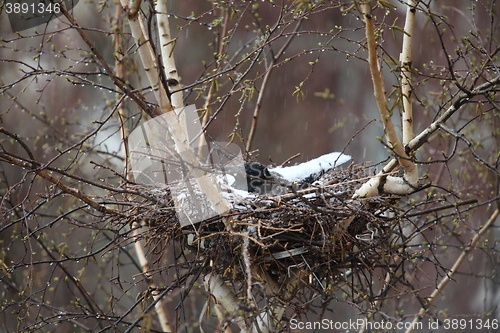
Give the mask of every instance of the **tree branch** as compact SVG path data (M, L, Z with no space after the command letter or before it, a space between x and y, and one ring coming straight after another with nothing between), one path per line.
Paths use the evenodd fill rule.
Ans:
M89 38L84 31L78 24L74 18L64 7L66 6L61 6L61 11L65 16L71 24L73 28L75 28L90 49L94 59L99 66L104 69L105 73L112 79L114 84L120 88L124 93L141 107L142 110L150 116L153 117L157 114L155 109L151 107L146 103L144 99L140 98L138 94L134 93L122 80L114 74L112 69Z
M488 230L495 222L499 214L500 210L497 208L493 213L485 224L479 231L472 239L470 243L462 252L447 275L443 278L437 287L430 296L426 298L428 304L432 304L435 300L438 295L442 293L443 290L447 284L453 277L457 272L460 266L467 255L473 250L475 246ZM422 319L423 315L428 311L428 307L426 308L422 307L410 326L406 333L412 333L417 325L415 324Z
M262 105L262 103L265 93L267 84L269 81L270 76L273 70L276 63L291 43L295 36L302 23L303 19L300 19L297 23L292 33L288 39L275 56L273 56L268 70L264 76L263 80L260 87L258 96L254 110L251 128L248 137L246 147L246 151L250 153L252 143L255 135L257 124L258 119Z
M411 161L399 139L392 121L387 102L383 77L380 70L378 56L376 48L376 32L370 4L366 2L361 4L361 10L364 17L368 54L368 59L372 81L374 88L374 94L384 127L386 136L389 144L396 156L397 161L403 168L405 172L404 177L382 176L384 175L374 177L367 182L354 194L353 198L374 196L383 192L403 195L413 192L418 184L418 169L415 163ZM408 99L403 96L403 100L406 100L406 120L403 125L406 131L405 140L412 136L411 121L411 99ZM410 58L411 46L411 41L407 40L403 47L403 54L405 58ZM410 87L408 84L407 91L407 97L410 97ZM408 16L406 26L412 26L414 23L408 23ZM411 9L408 13L412 14ZM391 169L393 169L392 162Z
M176 40L172 38L168 17L166 4L166 0L159 0L155 2L156 17L158 25L160 50L161 56L161 61L164 67L163 69L165 73L166 82L170 90L176 90L176 92L171 94L171 101L174 108L181 108L183 105L183 92L181 89L180 79L178 73L175 63L174 54L174 49L176 44Z
M411 54L416 12L416 4L414 0L410 0L407 6L406 19L404 29L402 51L400 56L401 76L401 88L403 108L402 117L402 127L403 129L402 142L405 147L413 138L413 120L412 97L411 72L412 66L412 61Z
M144 24L140 13L135 10L140 4L141 0L136 0L131 2L130 7L127 0L120 0L123 7L128 16L130 29L131 29L132 35L137 45L137 52L138 52L144 69L156 99L160 107L158 115L162 113L172 111L173 107L164 88L159 79L159 69L154 58L152 48L150 42L144 33Z
M89 196L85 194L81 191L72 187L68 186L64 184L58 179L46 172L42 170L38 170L34 168L32 164L18 159L14 158L6 153L0 152L0 158L11 164L19 166L26 169L31 170L37 175L49 181L64 192L73 196L81 200L93 208L100 212L105 213L116 215L124 215L120 210L112 209L100 204L95 201Z

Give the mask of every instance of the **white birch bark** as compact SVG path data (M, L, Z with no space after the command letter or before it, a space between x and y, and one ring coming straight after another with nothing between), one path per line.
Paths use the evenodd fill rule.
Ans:
M380 70L379 59L377 52L376 37L376 32L373 17L371 13L371 4L362 2L361 7L365 22L368 53L368 59L374 90L374 94L384 127L387 140L391 148L396 156L397 160L404 170L404 177L387 176L386 174L379 174L362 185L355 193L353 198L366 197L370 197L385 193L389 193L402 195L412 193L418 185L419 178L417 166L406 153L405 148L399 139L394 125L392 121L387 102L383 77ZM406 139L412 136L413 132L409 126L411 122L412 117L411 112L411 100L406 100L407 108L406 119L410 121L404 121L404 126L406 130ZM410 60L411 42L409 38L403 48L403 53L406 60ZM407 88L407 94L411 93L409 84ZM409 23L404 26L410 26L413 25ZM408 13L412 14L409 9Z

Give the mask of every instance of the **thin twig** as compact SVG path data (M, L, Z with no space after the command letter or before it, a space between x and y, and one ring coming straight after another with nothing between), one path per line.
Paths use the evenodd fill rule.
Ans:
M22 161L11 156L5 153L0 152L0 158L11 164L19 166L23 168L28 169L33 171L39 176L49 181L64 192L73 196L81 200L93 208L100 212L105 213L116 215L124 215L120 210L112 209L98 203L89 196L85 194L80 190L66 185L62 183L60 179L58 179L53 176L42 170L34 169L32 164Z
M136 255L139 260L141 267L142 273L145 277L146 281L148 284L150 290L155 290L158 288L153 279L150 272L149 262L145 254L144 248L140 240L136 239L134 243L134 247L136 251ZM163 297L158 294L153 292L152 296L155 301L155 310L158 316L162 330L166 332L174 332L174 328L169 324L172 320L165 311L164 305L164 301ZM138 226L134 226L133 237L137 237L140 235Z
M140 108L150 116L153 117L158 114L156 110L148 105L144 99L140 98L139 94L134 93L131 88L116 76L109 65L103 57L82 28L78 24L72 15L64 8L66 6L61 6L61 11L65 16L71 24L73 28L77 30L81 37L90 49L92 51L91 53L97 64L101 66L104 70L107 75L112 79L114 84L120 88L126 95L139 105Z
M300 27L303 20L304 19L300 19L295 27L293 32L290 37L285 43L275 56L273 56L271 63L268 70L264 76L259 92L253 115L251 129L247 140L246 149L247 152L250 152L252 144L255 134L258 120L264 96L269 79L276 63L284 53L296 35L296 33Z
M462 252L451 269L445 277L441 281L437 287L433 292L427 299L427 304L432 304L435 300L438 295L442 293L443 290L447 284L453 277L457 272L464 259L475 246L488 230L495 222L499 214L500 210L497 208L490 217L486 223L482 226L480 230L472 239L470 243ZM426 308L422 307L410 326L406 333L410 333L414 332L417 323L422 319L424 314L427 312L429 307Z

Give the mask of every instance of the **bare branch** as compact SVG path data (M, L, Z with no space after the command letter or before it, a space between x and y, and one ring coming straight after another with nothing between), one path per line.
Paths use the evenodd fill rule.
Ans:
M23 161L12 157L6 153L0 152L0 158L11 164L19 166L23 168L28 169L33 171L39 176L49 181L63 191L81 200L90 206L98 211L103 213L123 215L124 214L120 210L109 208L104 205L98 203L89 196L83 193L82 191L66 185L61 182L62 181L42 170L34 169L33 168L32 164Z
M371 11L371 5L367 2L363 2L361 6L366 28L366 34L370 71L374 88L374 94L384 127L387 139L405 173L404 177L396 177L388 176L384 178L376 177L364 184L355 194L353 198L362 197L368 197L376 195L383 189L385 193L404 194L411 193L416 187L418 183L418 169L415 163L411 161L397 135L389 110L385 93L384 81L379 67L379 63L376 46L376 34L374 20ZM409 53L410 47L406 45L406 53ZM411 114L407 113L408 118L407 121L411 118Z
M140 6L140 0L132 1L129 8L129 2L126 0L121 0L121 3L129 19L129 23L133 38L136 42L140 58L148 79L160 108L160 114L167 112L172 111L173 107L166 91L159 79L159 69L155 59L154 60L153 51L150 42L144 32L145 30L142 15L134 9Z
M495 223L500 212L500 210L497 208L486 222L480 229L477 233L471 240L468 246L465 247L461 254L457 259L452 267L443 279L442 279L437 287L427 299L427 304L432 305L436 299L443 291L446 286L453 278L453 277L457 272L463 261L469 253L473 250L476 245L483 237L492 225ZM414 332L415 328L417 327L416 323L420 321L427 312L429 308L422 307L410 326L406 333L410 333Z
M412 96L412 85L411 81L412 63L411 57L416 11L416 4L414 0L410 0L407 6L406 18L403 37L402 51L400 56L401 76L401 89L403 106L402 121L402 142L405 147L413 138L413 119Z

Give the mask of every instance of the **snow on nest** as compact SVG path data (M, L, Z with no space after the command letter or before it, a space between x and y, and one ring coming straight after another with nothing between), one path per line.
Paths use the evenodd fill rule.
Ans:
M334 168L343 164L350 160L351 156L343 154L339 152L333 152L294 166L284 167L278 167L270 169L271 172L275 172L282 176L286 180L291 182L302 181L311 175L315 174L319 174Z
M191 178L184 181L168 184L176 201L176 210L181 225L189 225L204 220L217 214L210 201L199 187L195 179ZM295 166L271 168L269 170L278 174L285 180L291 183L304 180L314 174L320 174L349 161L351 157L338 152L333 152L301 164ZM234 176L227 174L213 174L209 176L217 187L222 197L230 208L245 209L252 209L252 205L247 203L258 197L256 194L230 187L234 180ZM185 186L188 181L190 186ZM315 196L314 192L311 196Z

